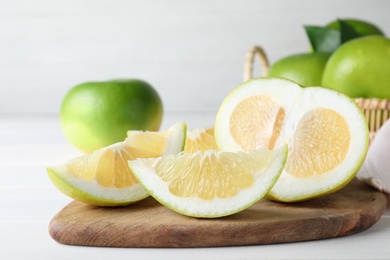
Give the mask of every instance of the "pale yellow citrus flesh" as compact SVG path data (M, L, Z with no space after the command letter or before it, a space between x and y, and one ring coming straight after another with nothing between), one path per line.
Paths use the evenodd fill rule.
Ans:
M76 158L68 163L69 170L76 176L85 180L91 180L96 179L98 184L104 187L111 187L122 188L130 186L138 182L129 169L127 161L136 159L137 158L148 158L161 156L165 151L167 144L166 140L162 134L154 133L149 134L135 134L128 137L122 145L112 146L95 153Z
M269 158L260 162L257 158L243 153L239 154L225 153L221 154L211 153L207 154L197 153L192 156L183 156L175 158L174 157L161 160L154 166L157 174L161 177L162 181L167 182L171 193L179 197L197 197L206 200L211 200L217 198L228 198L237 194L240 190L248 188L252 185L254 181L252 172L261 172L268 164ZM240 160L243 164L237 164Z
M276 141L280 134L281 129L285 116L285 112L283 108L276 99L269 96L262 96L252 96L242 101L233 112L230 118L230 131L232 136L236 143L240 144L243 150L266 149L273 149ZM256 110L256 114L252 112Z
M161 156L164 152L167 146L167 141L165 133L155 133L153 134L145 135L133 134L129 134L125 141L126 146L130 147L131 151L135 154L136 158L156 157Z
M138 158L152 158L162 156L168 147L167 137L170 132L166 131L156 132L130 131L124 142L117 145L113 145L92 154L77 158L73 163L72 161L67 165L75 175L86 180L96 179L97 183L104 187L111 187L122 188L131 186L138 182L128 166L128 161Z
M298 124L293 140L293 145L291 147L285 170L291 175L302 178L307 178L324 174L337 167L345 158L349 148L350 140L350 133L348 125L345 119L339 114L333 110L322 108L317 108L305 114Z
M291 145L287 162L285 169L289 175L301 178L307 178L324 174L338 166L344 159L349 148L350 138L349 128L345 119L336 111L324 108L317 108L304 114L296 128ZM240 102L234 110L230 118L230 131L234 140L246 151L262 148L273 149L276 141L279 138L286 114L283 108L278 101L270 96L259 95L247 98Z
M131 147L122 146L115 148L108 148L98 153L92 154L77 158L68 163L69 170L76 176L85 180L96 180L98 184L104 187L112 187L121 188L131 186L138 182L134 177L127 165L127 160L132 160L139 157L138 151L131 148Z
M80 156L73 159L64 164L47 168L48 175L55 186L62 192L73 199L89 204L99 206L124 206L133 203L142 199L150 195L143 188L128 167L128 160L132 160L138 158L139 154L137 149L125 146L124 142L120 142L97 150L91 154Z
M185 145L184 152L189 153L193 153L197 151L216 150L218 150L218 147L216 143L212 128L207 128L209 129L196 129L189 131L188 131Z
M205 130L205 131L211 135L215 136L214 135L214 128L212 127L208 128Z

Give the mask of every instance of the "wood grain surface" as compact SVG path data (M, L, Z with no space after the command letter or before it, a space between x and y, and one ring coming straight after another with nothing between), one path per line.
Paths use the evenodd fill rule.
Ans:
M248 209L228 217L213 219L201 219L184 216L174 212L161 205L151 197L130 206L113 208L107 208L97 207L74 201L61 210L51 221L49 227L49 232L53 239L62 244L88 246L113 247L204 247L272 244L332 238L342 236L351 235L367 229L377 222L383 213L387 205L387 196L382 193L355 179L343 189L335 193L319 198L304 202L287 204L274 202L263 199Z

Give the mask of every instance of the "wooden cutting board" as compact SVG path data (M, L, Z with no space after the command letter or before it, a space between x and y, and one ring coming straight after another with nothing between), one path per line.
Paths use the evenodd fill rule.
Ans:
M49 232L53 239L63 244L89 246L114 247L200 247L254 245L280 243L324 239L354 234L365 230L378 221L387 206L387 196L382 193L355 179L343 189L330 195L304 202L288 204L273 202L263 199L248 209L231 216L214 219L200 219L183 216L164 207L151 197L130 206L114 208L103 208L89 205L75 201L63 208L52 220L49 226Z

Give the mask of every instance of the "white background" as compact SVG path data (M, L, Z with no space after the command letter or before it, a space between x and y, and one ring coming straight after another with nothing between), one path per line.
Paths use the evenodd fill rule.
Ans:
M245 54L251 45L258 44L263 46L272 62L286 55L308 51L308 42L302 24L322 25L336 18L354 17L368 20L380 26L386 34L390 36L390 1L382 0L302 0L296 1L256 0L191 0L187 1L173 0L31 0L0 0L0 114L25 115L58 115L63 96L73 86L86 81L105 80L116 78L141 78L152 84L162 97L165 111L172 113L214 113L227 93L242 81L243 67Z

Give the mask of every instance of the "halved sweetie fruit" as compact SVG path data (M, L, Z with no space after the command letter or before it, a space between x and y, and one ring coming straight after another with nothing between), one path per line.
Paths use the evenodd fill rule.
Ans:
M279 179L267 197L274 200L288 202L305 200L331 193L340 189L353 179L363 162L368 148L368 130L365 118L357 104L350 98L336 91L320 87L309 87L303 88L291 81L277 78L259 78L245 82L230 92L223 102L217 114L214 130L217 144L221 151L250 151L256 149L275 149L287 143L289 149L288 158L284 170Z

